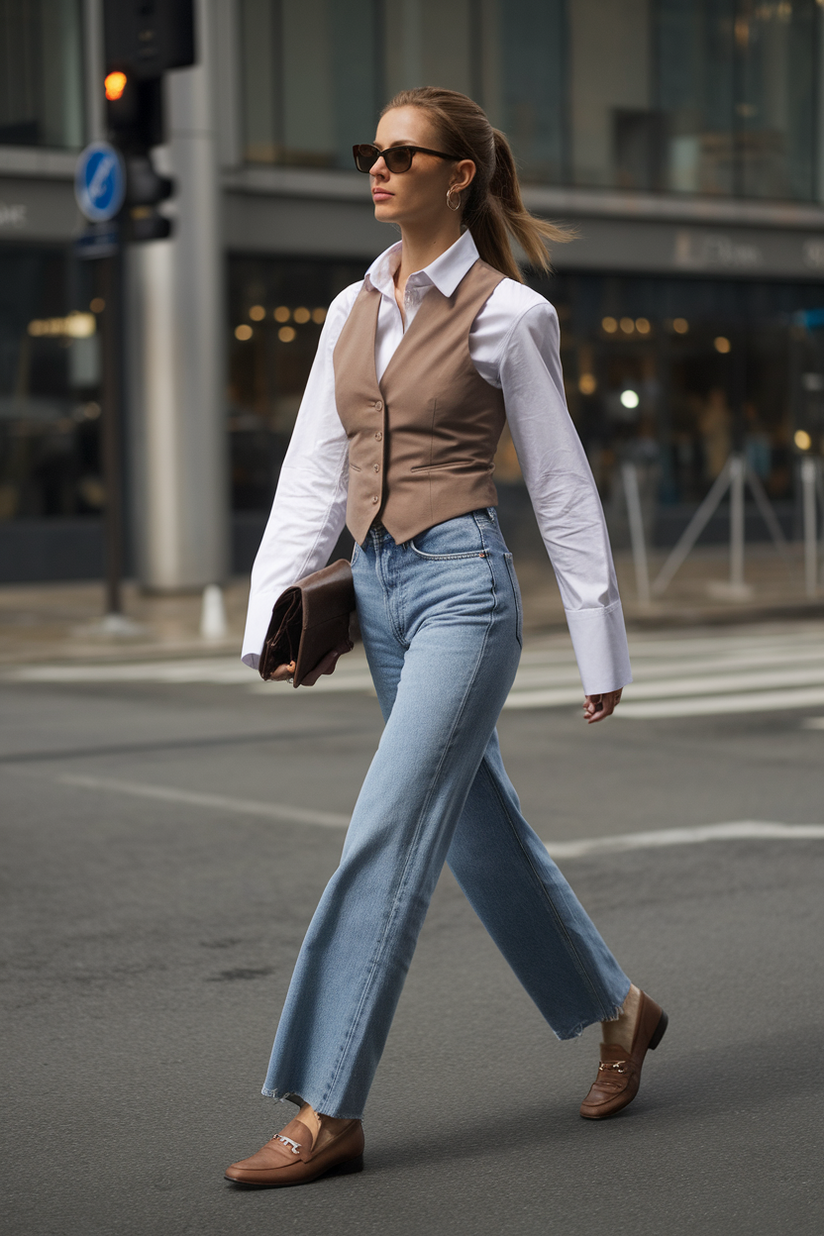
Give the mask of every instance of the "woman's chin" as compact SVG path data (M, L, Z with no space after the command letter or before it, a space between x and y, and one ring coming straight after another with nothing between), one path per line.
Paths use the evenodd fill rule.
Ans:
M392 198L382 201L375 201L374 206L374 214L377 221L386 222L395 222L393 207L394 203Z

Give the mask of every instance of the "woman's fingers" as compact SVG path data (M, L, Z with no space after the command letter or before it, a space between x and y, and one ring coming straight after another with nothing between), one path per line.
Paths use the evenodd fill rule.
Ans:
M268 677L268 681L285 681L294 674L295 668L295 661L278 666Z
M584 718L588 724L602 720L611 714L622 698L622 688L616 691L585 696L584 705Z

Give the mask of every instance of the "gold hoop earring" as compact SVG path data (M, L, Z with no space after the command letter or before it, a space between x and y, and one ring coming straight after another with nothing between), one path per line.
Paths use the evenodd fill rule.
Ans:
M452 197L453 193L455 192L454 187L450 187L447 191L446 198L446 203L449 209L455 212L459 211L461 208L460 192L456 196L456 204L453 204Z

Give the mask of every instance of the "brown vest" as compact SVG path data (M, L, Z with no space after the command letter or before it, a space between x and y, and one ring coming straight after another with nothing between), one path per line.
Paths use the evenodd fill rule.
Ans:
M469 332L475 317L504 275L478 259L449 298L433 287L428 291L378 384L375 366L375 339L381 294L364 283L333 351L337 409L349 439L349 478L347 525L357 541L362 544L377 517L397 543L405 542L429 527L473 510L498 504L492 477L494 456L505 421L503 394L482 379L473 365L468 346Z

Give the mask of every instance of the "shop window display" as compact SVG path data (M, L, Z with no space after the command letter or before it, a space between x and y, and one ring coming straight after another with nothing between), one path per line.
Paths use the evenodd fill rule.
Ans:
M533 282L558 308L568 405L583 441L618 545L628 536L620 465L635 464L650 543L671 543L710 488L732 450L742 451L779 511L789 511L795 495L797 460L807 449L819 455L824 448L824 312L817 326L816 309L824 309L824 287L809 284L645 278L566 273ZM338 290L362 276L364 264L236 258L230 261L230 419L234 510L264 513L268 508L328 305ZM504 487L522 485L515 449L505 433L496 459L496 477Z
M104 500L100 461L100 369L98 317L104 305L95 298L90 271L59 250L14 248L0 251L0 520L100 515Z

